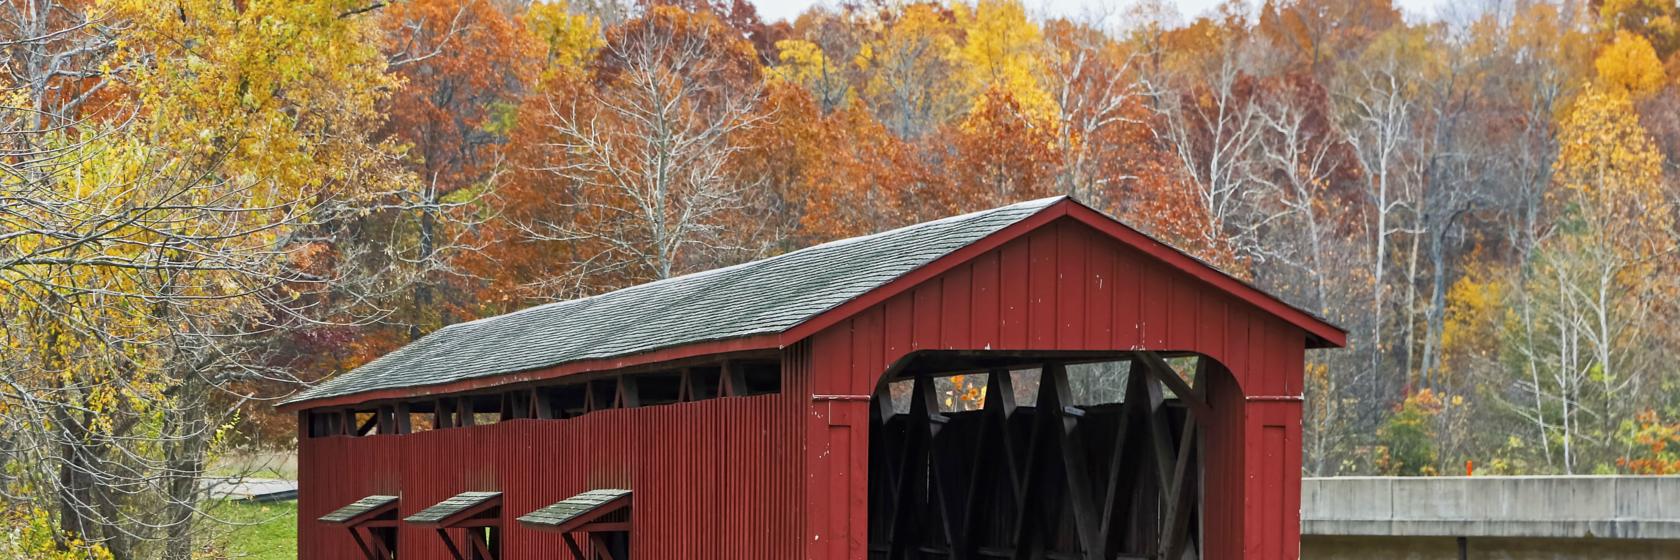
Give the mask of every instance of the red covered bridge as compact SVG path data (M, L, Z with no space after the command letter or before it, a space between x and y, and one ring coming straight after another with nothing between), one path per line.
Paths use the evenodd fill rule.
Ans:
M300 419L300 557L308 559L515 559L1216 558L1295 558L1299 533L1301 395L1304 349L1341 346L1345 332L1070 199L1056 197L826 244L758 261L447 327L284 403Z

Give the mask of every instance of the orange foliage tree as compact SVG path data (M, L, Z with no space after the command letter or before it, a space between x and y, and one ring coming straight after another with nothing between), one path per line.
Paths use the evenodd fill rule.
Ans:
M1664 423L1657 411L1648 409L1639 413L1632 421L1624 422L1622 429L1622 439L1633 446L1637 455L1619 458L1617 464L1627 472L1645 475L1671 475L1680 474L1680 442L1680 423Z
M947 132L955 155L945 167L951 175L949 199L957 211L973 211L1055 194L1060 160L1054 121L1028 113L1011 92L1001 88L989 88L966 119Z
M507 242L550 251L515 280L499 282L503 290L518 285L537 298L561 297L681 274L763 251L762 230L740 225L765 223L754 215L760 185L738 181L734 171L747 132L761 124L758 56L753 46L711 12L690 12L670 6L653 6L639 17L610 28L598 56L585 71L552 77L519 109L509 164L516 170L502 193L509 215Z

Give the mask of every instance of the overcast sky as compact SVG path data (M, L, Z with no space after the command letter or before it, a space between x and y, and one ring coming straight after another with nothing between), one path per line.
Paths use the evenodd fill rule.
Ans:
M1129 0L1022 0L1029 10L1040 15L1078 17L1092 12L1101 13L1117 13L1116 7L1130 4ZM808 7L817 4L833 4L836 0L752 0L758 8L760 15L767 21L790 20ZM1445 0L1394 0L1412 18L1434 16L1437 6L1446 4ZM1165 0L1171 4L1175 4L1180 15L1187 19L1201 14L1217 4L1219 0ZM1257 4L1260 0L1251 0Z

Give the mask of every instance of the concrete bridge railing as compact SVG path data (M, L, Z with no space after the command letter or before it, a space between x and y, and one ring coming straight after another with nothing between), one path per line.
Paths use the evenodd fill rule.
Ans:
M1526 476L1520 477L1360 477L1306 479L1303 485L1303 534L1314 535L1429 536L1482 536L1559 538L1680 539L1680 476Z
M1302 513L1303 557L1308 558L1672 558L1680 558L1680 476L1531 476L1521 477L1349 477L1307 479L1303 485Z

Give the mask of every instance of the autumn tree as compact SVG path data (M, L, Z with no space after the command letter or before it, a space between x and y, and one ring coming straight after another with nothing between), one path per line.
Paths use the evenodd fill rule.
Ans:
M900 137L920 137L968 110L975 93L963 83L965 79L960 39L960 27L955 12L933 3L912 3L897 11L881 10L855 61L863 75L860 93L879 119Z
M1361 51L1380 34L1401 23L1401 14L1389 0L1267 0L1261 9L1257 28L1267 39L1283 48L1295 62L1316 73L1324 69L1324 62L1346 59L1350 54Z
M17 39L60 62L33 68L48 74L11 76L7 131L21 149L10 153L0 206L0 294L7 316L0 334L5 375L0 390L0 430L8 465L0 479L8 495L54 522L57 547L93 546L118 559L152 556L191 558L203 513L201 480L222 430L237 418L242 404L280 396L243 391L249 381L290 376L270 365L264 336L312 320L306 300L339 279L305 272L315 229L353 214L366 193L402 176L389 166L391 153L369 136L381 123L376 108L389 87L370 21L345 2L307 4L175 2L165 11L143 2L110 1L91 5L37 5L48 21L7 28L50 32ZM95 14L111 25L89 26Z
M1185 29L1173 31L1163 40L1168 44L1195 42L1197 47L1173 54L1165 71L1150 78L1150 93L1161 120L1156 132L1175 156L1176 170L1187 192L1148 193L1149 198L1161 201L1146 223L1154 223L1210 261L1230 267L1252 246L1254 229L1245 220L1252 190L1249 185L1256 161L1253 150L1262 127L1255 103L1254 55L1259 46L1240 22L1240 15L1227 11L1217 20L1205 17Z
M1052 195L1057 192L1056 173L1060 163L1056 148L1055 122L1036 114L1002 87L993 87L986 92L973 112L950 132L956 156L945 166L954 178L948 183L953 192L953 208L943 214L974 211Z
M502 6L490 0L455 1L427 0L393 4L379 14L385 28L388 64L403 81L390 100L385 134L405 148L417 183L392 194L377 230L384 243L396 241L390 262L374 265L408 271L412 286L398 306L410 341L448 321L451 313L474 315L471 309L457 309L438 299L437 292L452 280L471 273L459 269L450 257L479 247L464 236L470 225L449 223L472 219L470 202L485 191L496 167L496 149L505 139L499 123L532 77L537 48L545 60L565 51L560 42L580 40L564 35L572 30L554 5L536 8L529 30ZM547 35L535 38L526 31L541 31Z
M1591 3L1597 7L1601 28L1611 31L1632 33L1647 39L1652 45L1657 56L1665 60L1680 47L1680 6L1661 0L1605 0Z
M1616 32L1614 40L1605 46L1594 62L1602 88L1633 96L1647 95L1663 87L1667 81L1662 64L1650 42L1646 38L1623 30Z
M962 31L960 57L964 71L961 79L967 91L976 96L975 111L983 111L994 100L986 96L991 90L1007 91L1021 111L1040 119L1054 119L1059 111L1056 101L1045 86L1049 72L1047 60L1051 53L1037 24L1027 18L1024 6L1017 0L979 0L973 8L958 3L955 16Z
M1671 267L1675 244L1672 203L1663 194L1660 157L1623 93L1591 89L1579 97L1561 127L1555 189L1548 201L1558 218L1556 234L1544 240L1533 264L1537 271L1522 288L1535 299L1534 324L1541 336L1518 338L1511 359L1540 375L1519 382L1536 396L1536 408L1527 412L1557 442L1561 471L1571 473L1584 466L1609 462L1608 445L1617 419L1631 417L1630 398L1652 382L1653 354L1644 349L1653 331L1652 314L1674 294L1674 282L1660 280Z
M1134 183L1161 181L1169 172L1170 159L1153 137L1152 116L1148 108L1146 90L1138 66L1144 61L1139 45L1124 43L1091 26L1064 20L1054 20L1046 23L1046 40L1051 50L1045 72L1060 116L1056 124L1057 148L1062 159L1057 190L1102 206L1114 208L1119 189Z
M760 77L754 48L713 16L661 6L608 31L606 42L587 79L555 80L521 109L521 125L540 148L515 164L545 178L553 211L520 226L530 240L567 243L574 253L571 274L616 283L668 277L761 250L753 228L741 220L758 185L738 183L728 171L741 149L740 134L759 124Z
M803 14L796 20L788 38L776 43L777 58L769 75L770 80L797 84L807 89L824 114L839 110L857 95L856 85L860 82L860 68L854 63L863 47L864 30L856 22L856 15L818 7Z

